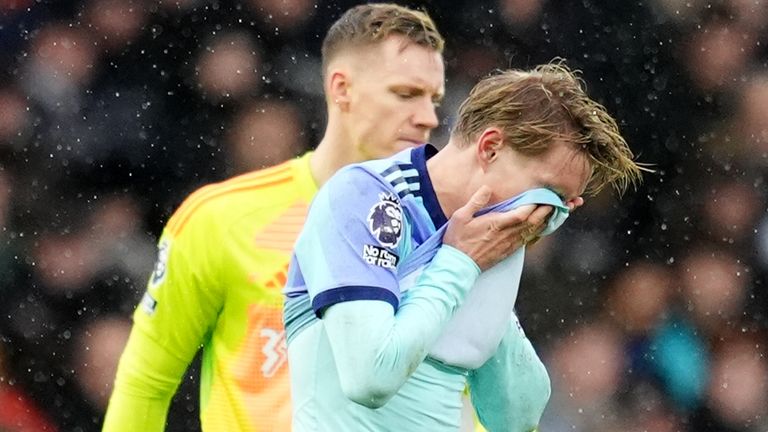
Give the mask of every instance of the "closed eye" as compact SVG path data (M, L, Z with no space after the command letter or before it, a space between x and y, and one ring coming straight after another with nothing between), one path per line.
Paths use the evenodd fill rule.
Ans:
M420 96L424 92L416 89L393 89L393 93L400 98L406 100L414 98Z
M396 95L401 98L406 99L410 99L423 96L430 96L432 101L435 105L439 105L441 103L444 96L442 93L428 92L425 88L414 86L393 86L390 90Z

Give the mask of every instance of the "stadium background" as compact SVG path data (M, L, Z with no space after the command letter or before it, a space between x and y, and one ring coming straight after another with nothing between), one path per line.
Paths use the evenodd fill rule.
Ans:
M518 305L524 326L548 365L555 389L541 431L768 431L768 362L766 351L768 243L765 176L768 158L768 2L761 0L645 0L459 0L410 3L428 10L447 39L447 97L440 110L443 121L433 141L444 142L455 108L474 82L495 68L531 66L560 56L582 71L590 92L615 113L633 150L658 170L638 189L616 202L609 192L589 200L558 234L531 247ZM0 313L0 431L98 431L118 357L130 327L129 315L142 292L154 258L154 243L164 223L185 195L202 184L283 160L312 147L323 129L319 52L322 35L343 10L359 2L310 0L85 0L81 1L1 0L0 5ZM173 403L169 431L198 429L194 367Z

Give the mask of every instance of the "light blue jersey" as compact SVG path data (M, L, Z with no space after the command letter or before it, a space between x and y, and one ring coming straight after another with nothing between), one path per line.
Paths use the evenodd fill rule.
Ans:
M429 362L421 363L395 396L381 408L371 409L350 401L341 390L333 355L318 319L327 308L337 303L353 300L384 300L396 311L407 293L401 292L397 269L398 264L447 221L438 203L426 170L427 152L437 152L433 147L425 146L399 153L392 158L359 164L343 169L321 189L312 204L305 227L297 242L285 292L288 298L285 311L292 379L295 431L428 431L458 430L461 412L461 394L465 387L465 377ZM466 272L477 272L470 264Z
M439 205L426 168L426 160L437 151L428 145L400 153L388 159L367 162L342 169L319 192L312 204L305 227L296 244L285 291L287 298L284 313L288 341L295 431L457 431L461 420L461 396L469 376L486 387L495 385L478 379L489 375L449 365L426 356L478 277L479 269L467 256L448 246L440 246L440 233L435 234L447 221ZM531 358L532 379L539 384L530 386L545 404L550 386L545 371L517 324L511 309L504 313L498 340L505 334L500 357L493 360L498 366L490 374L507 377L494 384L521 383L526 372L510 366L522 357ZM335 313L350 301L358 301L354 313L371 313L370 323L365 315L353 317L362 326L382 322L386 328L368 328L355 340L333 345L333 326L339 326ZM350 397L348 369L375 370L384 384L393 382L393 393L380 400L377 390L370 393L372 401ZM339 347L365 346L369 340L387 339L387 355L367 357L371 364L339 363ZM531 409L530 398L524 395L524 405L534 419L523 423L535 425L543 403ZM374 308L388 305L395 313L394 322L386 321ZM544 191L554 206L563 205L550 191ZM438 249L423 260L419 258L430 245ZM506 431L511 421L505 418L499 422ZM514 388L516 397L520 398L520 390ZM495 355L492 349L484 357Z

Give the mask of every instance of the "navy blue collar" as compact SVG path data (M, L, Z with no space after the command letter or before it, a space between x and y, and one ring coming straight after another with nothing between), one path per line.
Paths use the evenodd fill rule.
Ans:
M416 148L411 153L411 160L419 175L423 203L425 208L429 214L436 230L447 223L447 219L441 207L436 195L426 165L427 160L438 153L439 149L428 143L424 145Z

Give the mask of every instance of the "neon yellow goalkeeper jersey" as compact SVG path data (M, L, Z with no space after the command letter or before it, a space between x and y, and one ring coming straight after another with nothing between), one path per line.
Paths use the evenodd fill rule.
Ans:
M105 431L146 431L163 430L170 400L198 348L203 347L201 387L201 420L204 431L289 431L291 421L290 390L285 339L282 321L282 290L293 245L304 222L309 203L317 189L309 170L309 154L275 167L247 174L201 188L186 199L169 221L159 242L158 260L146 293L134 315L134 327L121 360L104 427Z

